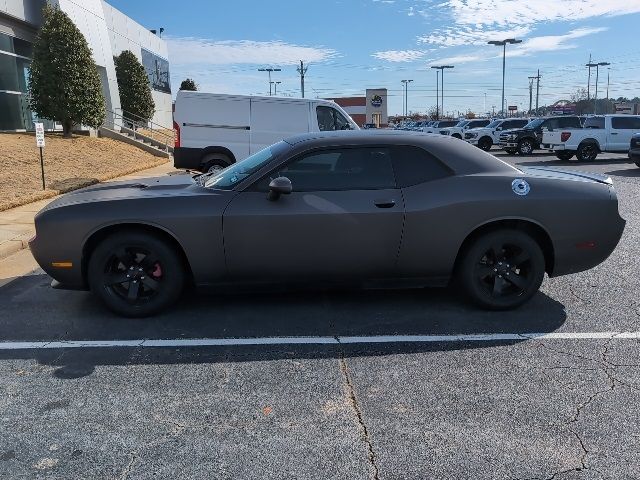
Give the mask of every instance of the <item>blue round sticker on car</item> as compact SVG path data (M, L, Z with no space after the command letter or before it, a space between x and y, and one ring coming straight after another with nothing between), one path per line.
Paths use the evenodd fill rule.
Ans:
M518 195L523 196L527 195L530 191L530 186L526 180L522 179L514 179L511 185L513 192Z

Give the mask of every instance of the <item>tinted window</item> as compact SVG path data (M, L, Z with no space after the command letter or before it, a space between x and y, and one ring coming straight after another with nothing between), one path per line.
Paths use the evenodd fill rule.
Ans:
M305 154L282 166L257 182L256 189L260 191L267 191L269 182L276 177L284 176L291 180L294 192L349 190L362 190L395 188L395 181L389 148L383 148L369 147L365 148L341 148L320 150Z
M628 116L630 117L612 117L612 128L617 129L629 129L636 130L640 129L640 118L636 117Z
M399 187L406 187L451 176L453 172L434 156L428 152L420 148L407 146L400 146L398 147L393 147L393 162L397 183Z
M586 119L584 124L584 128L588 128L603 129L605 128L605 121L604 117L590 117Z
M562 128L579 128L582 126L579 119L576 117L563 117L559 118L559 127Z
M509 128L515 129L516 128L521 128L525 126L528 122L528 120L524 119L526 120L513 120L508 122L509 124Z
M478 121L473 121L469 122L468 127L471 128L478 128L487 126L489 124L489 120L476 120Z
M456 121L442 121L438 123L438 128L444 128L449 127L456 126L458 122Z
M323 106L318 106L316 110L319 129L321 131L350 130L351 126L348 120L337 110L331 107Z
M557 129L560 128L560 119L556 118L548 118L541 126L541 128L545 128L551 130Z

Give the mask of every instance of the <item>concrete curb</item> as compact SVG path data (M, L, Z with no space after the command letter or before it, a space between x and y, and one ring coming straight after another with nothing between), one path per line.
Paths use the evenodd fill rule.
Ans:
M28 240L34 236L35 232L31 231L20 236L0 244L0 259L3 259L11 255L20 251L20 250L28 248Z

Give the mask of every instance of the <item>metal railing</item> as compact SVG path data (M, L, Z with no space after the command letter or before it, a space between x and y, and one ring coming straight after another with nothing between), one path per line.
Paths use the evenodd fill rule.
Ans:
M173 129L156 123L131 113L123 111L120 113L113 111L107 110L107 117L103 125L105 127L126 132L130 132L134 139L142 141L146 139L150 139L163 146L166 151L173 146L175 139L175 133Z

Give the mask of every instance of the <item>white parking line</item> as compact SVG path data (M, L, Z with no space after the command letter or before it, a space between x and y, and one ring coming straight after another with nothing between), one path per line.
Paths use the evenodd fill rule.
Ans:
M0 342L0 350L49 349L82 348L142 348L237 346L275 345L328 345L351 344L412 343L493 342L527 340L595 340L618 339L640 339L640 332L555 332L553 333L503 333L436 335L399 335L331 337L327 336L232 338L174 339L107 340L91 341L87 340L63 341L46 341Z

